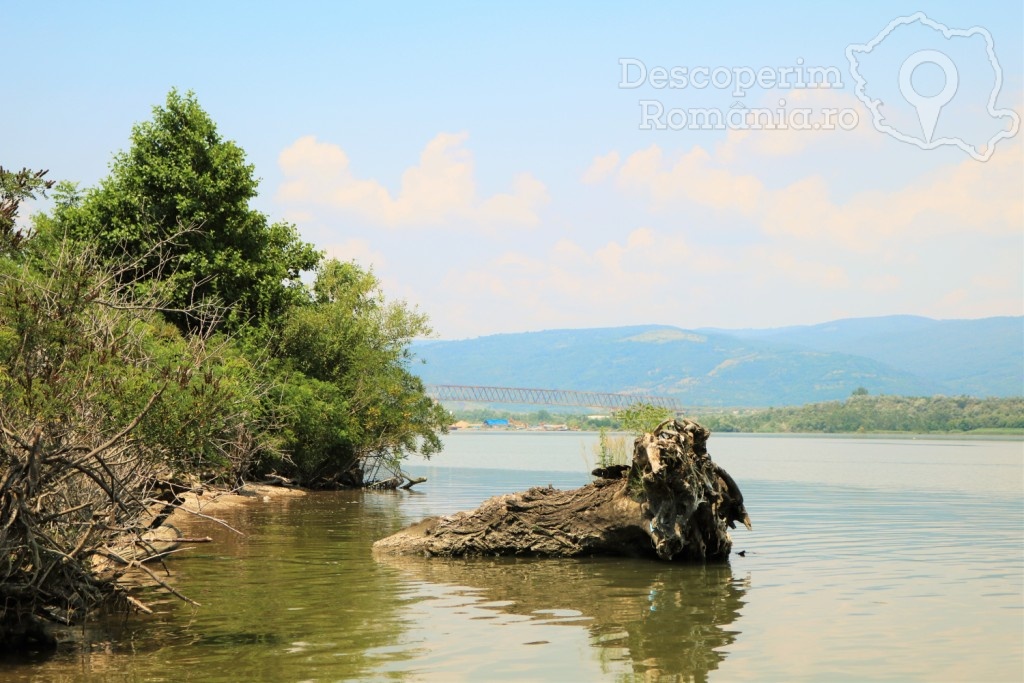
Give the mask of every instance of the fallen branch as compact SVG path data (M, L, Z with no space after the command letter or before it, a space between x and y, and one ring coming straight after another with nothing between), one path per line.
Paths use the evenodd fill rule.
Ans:
M407 480L407 482L398 488L406 490L411 489L414 485L426 482L428 478L424 477L412 478L408 477L408 475L404 475Z

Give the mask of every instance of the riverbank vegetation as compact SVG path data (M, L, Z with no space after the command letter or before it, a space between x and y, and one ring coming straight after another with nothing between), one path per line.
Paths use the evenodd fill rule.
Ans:
M860 391L845 400L786 407L720 410L697 407L687 412L714 432L781 433L846 433L987 434L1024 435L1024 398L1005 398L872 396ZM470 411L455 411L456 418L470 422L482 422L487 419L511 418L530 426L554 422L567 425L570 429L591 430L635 431L621 414L604 415L554 414L544 411L517 413L478 409Z
M299 237L294 225L273 221L248 205L258 192L254 170L239 147L223 138L193 95L172 91L151 119L134 127L130 149L115 156L109 176L93 189L47 180L45 171L0 171L0 648L52 647L46 622L74 623L99 605L121 602L143 608L118 582L130 570L159 579L142 564L147 533L163 522L182 490L273 475L311 488L360 483L362 462L375 457L396 466L408 452L436 453L451 416L425 395L421 381L410 371L410 341L431 332L426 317L403 302L387 301L374 274L356 264L329 260ZM49 194L54 207L25 223L19 212L22 202Z
M856 394L843 401L817 403L801 406L707 414L701 417L702 423L716 432L784 433L965 433L979 432L1002 433L1024 433L1024 398L925 397L879 396Z

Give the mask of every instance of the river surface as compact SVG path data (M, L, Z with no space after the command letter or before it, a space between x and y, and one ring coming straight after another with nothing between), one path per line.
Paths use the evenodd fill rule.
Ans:
M247 504L224 515L244 537L198 519L183 530L190 535L210 534L217 542L195 546L172 561L174 586L203 605L197 608L155 594L144 596L158 611L89 631L89 644L41 662L0 662L0 681L532 681L768 680L1019 681L1024 679L1024 445L1019 441L793 437L713 435L709 452L741 485L754 528L734 531L734 552L729 565L702 567L623 559L554 560L374 558L371 543L425 516L474 508L489 496L541 485L571 488L588 482L595 434L456 433L446 437L446 451L429 462L410 462L409 472L430 478L411 492L339 492Z

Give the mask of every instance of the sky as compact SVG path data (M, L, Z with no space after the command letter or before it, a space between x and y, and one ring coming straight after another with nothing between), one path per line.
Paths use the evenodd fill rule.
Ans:
M331 256L372 267L388 297L405 300L427 314L438 338L455 339L505 332L644 324L731 328L814 324L841 318L911 313L941 319L1024 314L1024 80L1024 20L1020 2L705 3L513 3L261 2L40 3L4 1L0 6L7 64L0 118L0 166L50 169L50 177L94 185L106 175L112 155L127 147L132 125L148 118L170 89L193 90L224 136L242 146L262 183L255 208L296 225L301 235Z

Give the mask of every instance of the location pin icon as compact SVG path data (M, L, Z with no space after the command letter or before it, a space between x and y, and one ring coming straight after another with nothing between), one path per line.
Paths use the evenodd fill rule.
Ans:
M958 72L953 62L943 53L933 50L921 50L910 55L902 64L899 75L899 88L907 102L916 109L926 143L930 143L942 107L949 103L956 93L958 86ZM945 84L940 92L932 96L923 96L916 91L912 83L912 74L917 67L926 63L931 63L940 67L945 75Z

